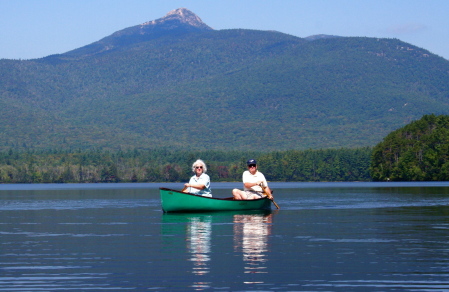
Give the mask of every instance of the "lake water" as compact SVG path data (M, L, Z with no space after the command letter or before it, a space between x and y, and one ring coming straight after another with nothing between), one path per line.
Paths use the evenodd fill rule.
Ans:
M45 185L0 185L0 291L59 291L63 290L84 291L190 291L197 290L244 291L449 291L449 182L434 183L271 183L276 201L281 208L270 213L250 212L233 212L202 214L162 214L158 187L181 189L182 184L67 184ZM233 187L241 187L241 183L213 183L212 188L215 197L227 197Z

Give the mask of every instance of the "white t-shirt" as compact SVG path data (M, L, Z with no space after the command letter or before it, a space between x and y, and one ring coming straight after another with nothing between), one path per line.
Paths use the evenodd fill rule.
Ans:
M203 196L212 197L210 186L210 178L207 174L203 173L198 177L196 175L192 176L189 182L189 184L202 184L206 187L204 189L200 190L193 187L188 188L189 193L190 193Z
M247 170L245 171L244 171L242 179L243 180L243 184L248 183L255 183L262 180L264 188L265 187L267 187L267 182L264 176L261 172L257 171L256 172L254 175L250 173L251 172ZM261 187L257 185L250 188L246 188L244 185L244 190L250 190L258 192L262 192L263 191Z

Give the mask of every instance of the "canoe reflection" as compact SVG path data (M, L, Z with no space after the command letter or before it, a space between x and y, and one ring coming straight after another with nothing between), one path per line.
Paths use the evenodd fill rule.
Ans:
M237 252L241 250L243 254L243 260L245 264L245 273L266 273L264 264L267 260L265 255L268 251L268 237L271 233L272 214L264 215L259 214L245 215L236 215L234 217L234 248Z
M215 260L212 248L216 248L215 252L226 253L226 248L232 249L237 256L243 255L243 264L245 273L266 273L266 267L268 247L268 238L271 232L272 214L268 212L252 211L215 212L209 214L201 213L164 213L162 217L162 237L164 249L169 255L184 250L187 254L188 261L193 262L190 273L196 276L191 278L193 290L202 290L210 288L211 283L206 275L211 275L211 264L212 260L220 261L224 258L216 253ZM213 232L223 240L212 245ZM233 242L226 242L226 238Z

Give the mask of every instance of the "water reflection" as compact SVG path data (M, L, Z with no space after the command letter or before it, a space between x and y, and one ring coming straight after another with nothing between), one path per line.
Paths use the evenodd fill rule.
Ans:
M203 275L209 273L208 263L210 260L210 252L211 246L210 242L211 238L211 223L212 219L210 214L209 216L199 217L195 217L189 218L189 223L187 227L187 247L188 251L191 255L190 259L194 264L193 270L193 274L199 275Z
M255 214L247 215L237 214L233 216L234 228L234 247L235 251L242 251L243 255L244 267L245 273L266 273L266 264L267 260L266 255L268 251L268 237L271 233L272 214L263 215L261 214Z
M229 263L233 260L220 253L213 253L212 246L225 253L227 247L233 249L234 253L241 255L238 266L243 266L244 274L267 274L267 254L269 250L268 240L271 233L272 213L248 212L243 213L229 212L217 212L212 214L163 214L162 232L164 240L164 245L168 253L172 253L174 249L180 249L184 244L187 255L187 260L192 263L186 272L190 273L190 289L201 290L211 288L210 275L216 273L211 266L213 261L217 262L221 261ZM222 237L221 240L212 245L212 238ZM230 271L220 271L225 275ZM228 237L231 242L227 242Z
M170 235L165 243L166 247L170 249L177 245L178 242L185 242L187 252L189 255L188 260L193 263L191 273L199 277L194 278L191 287L196 290L201 290L209 288L211 283L205 280L204 276L210 273L210 263L212 227L212 215L202 214L163 214L163 222L168 224L164 224L163 234ZM179 236L185 234L185 240L179 240Z

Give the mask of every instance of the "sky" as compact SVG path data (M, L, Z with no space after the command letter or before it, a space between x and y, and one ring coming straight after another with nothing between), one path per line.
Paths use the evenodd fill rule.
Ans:
M217 30L237 28L263 30L273 30L300 37L306 37L318 34L336 35L349 37L354 36L384 38L396 38L429 51L449 61L449 0L0 0L0 59L33 59L66 52L90 44L119 30L163 17L170 11L182 7L187 8L201 18L204 23Z

